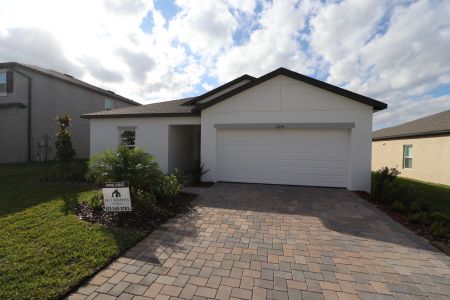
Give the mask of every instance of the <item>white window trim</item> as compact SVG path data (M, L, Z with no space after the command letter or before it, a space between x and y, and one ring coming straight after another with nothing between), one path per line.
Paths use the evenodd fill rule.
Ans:
M403 165L403 169L408 170L412 169L413 155L409 156L406 155L406 151L407 147L411 147L411 149L413 149L413 145L411 144L407 144L403 145L403 157L402 161ZM411 159L411 167L406 167L406 159Z

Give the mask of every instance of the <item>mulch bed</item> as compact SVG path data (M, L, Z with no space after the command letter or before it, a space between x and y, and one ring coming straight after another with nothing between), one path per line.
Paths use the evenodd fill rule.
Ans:
M197 195L195 194L181 192L178 201L180 205L169 210L160 211L160 213L153 212L149 213L139 211L123 212L107 212L103 210L95 213L87 203L81 203L74 209L80 219L93 223L96 223L113 227L117 227L131 229L137 229L143 231L150 231L155 228L174 215L185 212L191 209L191 203Z
M362 191L355 191L354 193L360 197L372 203L379 209L392 218L392 219L401 224L418 235L424 238L432 244L444 252L448 255L450 255L448 248L441 245L450 245L450 240L445 238L436 238L431 235L429 228L431 223L428 219L423 222L417 223L413 223L407 220L407 216L401 213L397 212L390 208L388 204L378 201L374 200L369 193Z

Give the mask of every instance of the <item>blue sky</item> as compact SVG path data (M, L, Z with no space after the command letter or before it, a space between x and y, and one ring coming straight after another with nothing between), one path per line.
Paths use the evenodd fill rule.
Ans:
M18 0L5 3L0 7L0 60L35 64L63 72L144 103L148 103L195 95L247 73L254 76L260 76L279 67L284 67L388 103L390 108L374 115L374 128L387 127L450 108L450 1L428 0L322 0L226 0L166 1L162 0L60 1L42 0L38 2Z

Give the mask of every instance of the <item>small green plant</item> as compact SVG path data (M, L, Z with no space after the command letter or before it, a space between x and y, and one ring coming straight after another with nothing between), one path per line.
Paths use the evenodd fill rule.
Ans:
M395 200L391 206L392 209L398 212L402 213L406 211L406 207L404 203L403 202L399 200Z
M438 238L445 238L447 235L448 228L446 227L444 222L442 221L435 220L431 225L430 227L430 231L433 237Z
M412 223L421 223L425 218L425 213L423 212L413 212L415 213L411 213L408 217L407 220Z
M172 174L173 175L166 175L161 177L158 181L155 191L155 195L157 199L159 204L164 205L170 205L178 194L179 194L181 190L181 186L178 181L176 176Z
M372 194L374 198L380 201L385 201L389 200L385 195L392 190L396 185L395 180L400 173L396 168L383 167L376 172L373 179L373 183Z
M156 200L154 195L152 193L143 191L137 191L134 195L132 202L133 210L138 211L146 212L147 214L150 213L155 213L157 210Z
M103 198L102 194L98 192L91 196L88 203L93 213L93 214L97 214L103 210Z
M71 126L71 118L66 114L56 118L59 128L58 132L56 133L57 139L55 144L56 152L56 157L59 161L61 165L61 173L62 177L66 177L67 168L69 163L75 160L76 153L73 147L71 139L72 135L68 128Z
M175 169L172 174L174 175L181 186L185 186L184 185L186 181L186 176L185 172L179 169L175 168Z
M444 214L436 211L431 214L431 220L435 222L441 222L445 223L446 222L450 222L449 218Z
M205 170L205 167L201 160L196 160L193 168L191 173L192 175L192 180L194 184L200 184L202 180L203 175L207 173L210 170Z

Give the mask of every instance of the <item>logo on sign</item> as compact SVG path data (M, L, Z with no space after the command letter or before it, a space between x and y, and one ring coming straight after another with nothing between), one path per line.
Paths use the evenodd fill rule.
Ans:
M121 193L116 189L112 194L112 197L117 197L115 198L120 197L121 197Z

